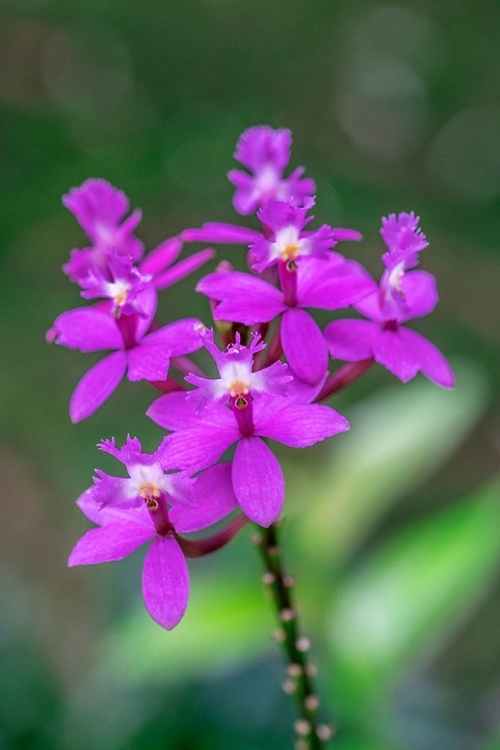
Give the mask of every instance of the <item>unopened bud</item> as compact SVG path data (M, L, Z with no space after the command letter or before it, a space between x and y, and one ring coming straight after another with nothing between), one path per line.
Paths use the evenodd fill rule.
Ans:
M224 259L224 260L220 261L215 268L215 272L218 273L225 273L234 271L234 267L228 260Z
M263 539L262 535L258 532L255 532L250 538L251 543L255 546L260 546L262 543Z
M274 632L273 636L277 643L283 643L286 639L286 634L284 630L283 629L279 629Z
M264 573L263 573L261 577L262 582L267 585L271 585L275 583L276 580L276 576L272 572L268 571Z
M299 677L302 673L302 666L297 663L293 663L288 666L287 671L290 676L295 678Z
M281 686L284 692L289 695L293 694L296 690L297 686L295 682L291 679L287 679L282 682Z
M296 647L299 651L304 653L308 651L310 649L311 645L310 641L307 637L303 636L301 636L296 642Z
M302 736L306 736L310 733L312 728L310 722L304 719L300 719L294 722L294 728L296 733Z
M332 738L334 733L333 728L326 724L321 724L316 728L316 733L319 739L323 741L327 741Z
M318 709L319 705L319 698L315 695L308 695L304 700L304 705L308 711L315 711Z
M290 622L295 619L296 615L295 611L291 608L285 608L280 611L280 618L282 622Z

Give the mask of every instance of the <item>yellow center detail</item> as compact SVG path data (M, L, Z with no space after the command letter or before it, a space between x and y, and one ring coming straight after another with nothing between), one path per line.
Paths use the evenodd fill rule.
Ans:
M281 252L282 259L285 261L294 260L297 256L299 252L300 248L300 244L287 244Z
M147 500L153 498L159 498L161 494L160 490L157 486L150 483L146 483L139 488L139 492L142 497Z
M121 307L122 306L126 303L127 299L127 294L128 294L127 290L123 290L119 292L114 296L114 302L117 307Z
M240 381L236 381L231 384L230 390L230 394L233 398L238 396L245 395L249 394L249 388L247 384Z

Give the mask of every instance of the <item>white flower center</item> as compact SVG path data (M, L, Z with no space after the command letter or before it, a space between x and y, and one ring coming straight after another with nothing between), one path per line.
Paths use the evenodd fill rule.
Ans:
M268 166L261 171L256 177L254 183L255 189L261 198L261 200L275 197L279 186L279 176L273 167Z
M150 466L145 466L138 464L127 469L130 477L129 486L131 494L139 495L146 500L160 497L163 491L171 495L172 486L168 476L163 471L159 463L156 463Z
M248 394L250 387L252 376L251 366L246 363L233 362L229 362L222 367L221 376L221 384L225 391L229 393L233 397Z
M298 230L295 226L291 225L278 231L274 242L270 245L270 254L272 259L281 260L285 262L296 259L300 255L305 255L309 253L310 249L310 244L308 238L300 238Z
M119 281L111 282L107 284L107 289L108 295L113 301L116 307L122 307L127 301L127 297L130 290L130 285L125 282L124 280Z
M402 261L393 268L390 272L388 278L388 295L390 295L392 290L396 290L399 295L403 296L402 282L405 274L405 270L404 261Z

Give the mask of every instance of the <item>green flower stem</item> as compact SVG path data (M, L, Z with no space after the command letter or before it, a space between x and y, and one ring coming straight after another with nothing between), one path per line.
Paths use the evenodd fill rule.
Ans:
M261 578L271 594L280 628L275 633L276 640L281 644L287 664L287 677L283 684L284 691L295 699L299 717L294 726L297 737L295 746L296 750L320 750L325 747L332 734L331 728L318 720L319 699L314 691L312 678L316 672L315 666L309 662L307 655L310 647L309 640L300 634L297 613L292 596L294 581L293 577L284 573L281 550L278 541L278 528L274 524L266 529L259 527L252 540L261 553L265 571Z

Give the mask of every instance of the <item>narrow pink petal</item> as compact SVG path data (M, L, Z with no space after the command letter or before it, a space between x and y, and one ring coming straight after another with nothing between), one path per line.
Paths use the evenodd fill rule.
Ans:
M225 517L238 507L238 502L234 493L232 482L232 464L225 462L212 467L201 473L196 480L192 492L192 496L197 505L182 507L178 505L172 508L169 515L176 530L181 533L188 533L203 529L216 523Z
M334 310L346 307L362 299L371 293L377 288L375 282L361 265L353 261L344 261L340 263L334 258L327 261L317 258L310 258L307 264L307 275L299 268L298 285L298 299L301 307L310 307L328 310Z
M403 382L407 382L414 377L420 368L419 363L412 352L406 345L400 336L400 331L382 331L375 337L373 345L373 354L374 358L378 363L383 365Z
M162 270L166 267L171 265L177 258L182 250L183 244L179 237L174 237L166 240L150 252L143 260L139 267L140 272L144 275L149 274L155 274Z
M228 172L227 176L229 180L236 188L233 198L233 204L236 211L242 215L248 215L255 212L259 205L261 196L255 185L255 178L239 170L233 169Z
M181 235L184 242L199 242L231 244L248 244L255 241L260 237L260 234L254 230L230 224L214 222L210 222L204 224L200 229L186 229Z
M121 522L136 523L145 526L150 530L152 527L151 519L144 504L139 508L129 508L105 507L101 509L93 496L93 486L82 493L77 500L76 503L83 514L91 521L99 526L103 526L112 523Z
M201 335L206 329L205 325L197 318L186 318L174 322L159 329L150 334L143 340L143 344L163 345L169 352L171 356L182 356L198 350L203 346L203 340Z
M189 573L184 556L176 540L172 536L156 537L148 551L144 563L142 582L145 606L153 620L168 630L174 628L182 618L187 606L189 595Z
M107 356L91 368L78 383L71 398L69 407L71 422L76 423L86 418L95 412L110 396L120 383L125 373L127 365L127 355L123 350Z
M203 250L178 263L170 269L154 277L153 282L157 289L161 290L169 287L191 274L203 265L208 261L215 257L216 253L212 248L207 248Z
M328 366L328 355L325 341L322 333L318 325L306 311L294 308L286 311L282 316L280 329L282 346L288 362L294 373L302 380L312 385L316 383L324 377Z
M284 503L285 487L283 474L279 463L269 447L258 437L241 438L237 446L233 463L232 476L235 494L245 514L253 521L266 528L277 519L281 512Z
M412 271L404 275L402 282L402 290L404 297L405 303L409 311L406 315L398 316L401 322L411 319L424 316L433 311L439 299L435 277L431 274L424 271Z
M78 349L83 352L91 352L109 349L120 349L124 346L122 337L113 315L91 307L71 310L60 315L54 322L54 327L56 334L55 339L56 343L74 349Z
M363 241L363 235L359 232L355 230L342 228L333 228L333 238L337 241Z
M286 309L281 292L269 283L261 279L242 272L229 272L227 273L212 273L202 279L196 286L196 290L217 301L222 300L216 308L214 315L216 319L237 321L249 325L271 321L281 312Z
M300 448L312 445L336 434L348 430L349 426L348 420L330 407L316 404L288 404L281 409L271 411L271 409L264 410L261 416L256 417L256 431L260 435L292 447Z
M455 384L455 380L453 372L449 364L441 352L429 341L424 337L412 330L401 327L399 330L400 337L406 346L411 352L419 364L421 372L432 381L445 388L453 388Z
M156 313L157 305L157 292L152 284L148 284L143 291L138 294L136 300L146 315L137 317L136 340L139 342L148 331Z
M377 287L377 289L354 305L354 309L356 310L366 317L373 321L378 322L382 321L383 317L381 313L380 297L380 293Z
M201 423L200 426L178 431L169 436L165 444L165 451L161 463L166 469L182 469L193 473L209 467L218 461L221 456L239 437L239 432L236 427L236 423L233 419L234 424L229 427L224 425L206 424Z
M140 524L123 521L111 523L92 529L83 535L73 549L68 560L69 567L80 565L94 564L120 560L134 552L137 548L155 536L156 532L152 523L149 527Z
M293 379L289 385L289 391L287 395L288 398L296 403L312 403L320 393L327 378L328 372L325 372L325 376L313 385L307 383L296 376Z
M153 421L168 430L178 430L185 429L196 426L200 423L200 416L196 410L193 401L186 399L186 392L173 392L160 397L153 402L146 413Z
M142 380L155 381L160 381L166 379L168 373L170 362L170 353L166 347L162 345L148 345L143 343L128 351L129 366L128 367L127 376L130 381L138 381Z
M142 499L138 491L134 489L129 478L121 477L110 475L99 469L95 469L96 475L93 479L94 483L94 498L100 507L108 506L119 507L140 507L143 503Z
M357 361L371 357L373 352L373 341L378 335L380 328L379 324L368 321L352 319L343 319L334 321L326 326L324 330L324 335L328 349L332 357L338 359L350 362Z

